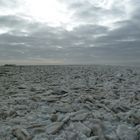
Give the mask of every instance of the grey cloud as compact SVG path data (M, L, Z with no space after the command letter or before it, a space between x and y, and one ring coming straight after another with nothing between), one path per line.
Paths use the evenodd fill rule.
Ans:
M115 44L119 43L118 45L119 47L119 45L124 46L126 42L131 43L131 41L133 42L133 46L139 46L139 44L137 43L140 39L140 26L139 24L140 20L138 12L140 11L140 8L139 8L133 13L133 17L132 15L131 19L118 22L114 23L114 24L117 28L113 30L109 31L107 35L99 38L96 41L96 43L102 43L100 42L110 44L114 43Z
M139 1L134 0L137 2L137 6L134 11L130 19L122 19L114 23L114 27L111 31L109 26L98 25L98 21L102 21L102 17L106 15L109 17L113 16L122 18L126 14L120 6L115 5L109 10L101 8L91 4L87 1L68 1L64 1L67 3L68 9L74 11L74 20L79 22L79 20L84 22L84 24L80 24L71 31L67 31L64 27L50 27L49 25L31 21L27 18L23 16L14 15L0 16L0 24L1 28L8 28L11 30L4 34L0 34L0 59L12 59L27 60L31 58L39 59L37 58L48 59L63 60L67 63L111 63L109 64L118 63L129 63L138 62L140 59L140 32L139 17L140 6ZM8 4L1 0L1 4L5 5ZM8 3L12 6L12 3Z
M29 21L31 20L27 18L23 16L23 17L15 15L2 15L4 16L0 16L0 23L1 29L8 28L10 29L10 33L13 34L21 34L21 36L23 32L23 36L25 34L29 34L36 31L41 30L42 26L44 27L44 25L39 24L41 23L35 22Z
M94 35L105 33L108 31L108 28L104 26L95 25L87 24L88 25L80 26L77 28L75 28L74 32L77 34L84 34L82 33L90 35L93 34L93 35L96 34Z
M28 21L25 21L21 18L17 16L11 15L8 15L4 16L0 16L0 26L2 27L6 27L14 29L16 28L17 29L26 27L27 24L25 23Z
M4 7L2 6L7 7L9 7L7 8L17 6L18 2L17 0L1 0L0 3L0 7Z
M75 20L80 20L78 21L86 23L89 22L87 23L98 24L100 22L104 22L104 20L110 19L110 20L114 18L119 19L117 18L124 19L125 19L127 15L126 15L127 13L126 12L123 3L122 5L120 4L124 1L122 0L121 2L115 1L117 0L112 0L113 3L111 8L109 9L98 6L100 5L94 4L96 3L100 2L99 0L98 2L95 0L95 2L95 3L94 2L94 1L90 1L86 0L88 1L82 0L76 1L72 0L72 1L68 3L67 1L63 0L63 2L65 2L68 6L69 9L74 11ZM107 5L107 4L108 3L104 4ZM109 2L108 0L107 2Z
M139 48L138 46L140 42L139 41L135 42L121 41L121 39L125 39L127 38L129 34L123 31L122 36L121 34L121 30L127 28L126 23L125 26L115 30L111 31L108 30L108 28L101 26L90 26L92 25L83 26L76 28L73 31L69 32L63 29L59 28L42 27L37 30L36 31L31 33L30 36L19 36L7 34L3 35L1 35L0 39L1 43L2 41L7 43L4 44L0 43L3 47L3 49L1 49L1 53L2 53L1 57L5 57L2 55L8 55L8 59L15 56L15 58L26 59L31 57L35 58L38 56L49 59L51 58L60 59L64 59L68 61L66 62L72 63L73 60L76 60L77 63L93 63L91 62L101 63L104 59L104 62L111 61L119 61L123 60L127 61L131 59L138 59L140 55L138 52ZM136 29L133 32L133 29L130 33L130 34L134 33L138 30ZM96 38L93 37L97 35L98 35L100 36ZM56 48L59 46L63 47L61 48L63 49ZM130 29L129 25L127 29ZM88 47L91 46L94 45L94 47ZM100 35L104 34L105 35L101 36ZM13 44L16 43L18 44ZM20 44L23 43L25 44Z

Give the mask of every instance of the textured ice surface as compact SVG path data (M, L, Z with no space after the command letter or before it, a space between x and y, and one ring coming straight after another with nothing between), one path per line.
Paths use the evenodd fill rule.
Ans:
M140 140L140 69L132 67L102 66L95 65L91 66L86 66L83 65L79 66L9 66L1 66L0 69L0 140Z

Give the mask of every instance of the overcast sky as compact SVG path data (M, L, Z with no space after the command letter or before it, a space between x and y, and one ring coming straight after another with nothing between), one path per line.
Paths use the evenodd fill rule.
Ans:
M127 64L129 65L140 64L140 0L0 0L0 64L6 63L31 64Z

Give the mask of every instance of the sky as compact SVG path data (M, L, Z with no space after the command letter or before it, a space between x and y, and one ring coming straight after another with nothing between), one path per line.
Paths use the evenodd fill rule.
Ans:
M140 0L0 0L0 64L10 63L23 64L100 64L135 65L140 65Z

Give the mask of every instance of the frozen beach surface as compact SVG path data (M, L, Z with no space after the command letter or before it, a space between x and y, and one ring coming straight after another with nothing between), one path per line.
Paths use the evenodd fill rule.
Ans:
M77 66L9 66L5 65L0 67L0 140L140 140L140 68L112 66L100 66L96 65L88 66L81 65Z

